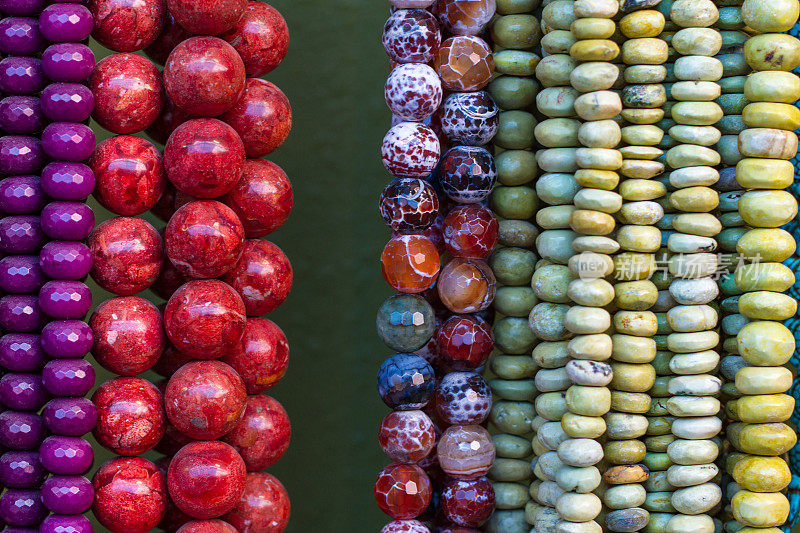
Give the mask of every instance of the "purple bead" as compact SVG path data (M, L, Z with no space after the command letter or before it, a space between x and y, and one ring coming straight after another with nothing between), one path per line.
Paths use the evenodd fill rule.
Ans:
M9 96L0 101L0 127L8 134L15 134L28 135L33 134L41 130L45 125L45 118L40 107L40 101L38 97L30 96Z
M75 122L54 122L45 127L41 137L41 145L46 154L54 159L68 161L82 161L88 159L95 150L95 136L90 127L84 124Z
M92 192L95 186L95 179L93 171L86 164L71 162L54 162L49 164L42 170L41 181L42 189L47 195L56 200L71 201L80 201L86 199Z
M62 122L82 122L89 118L94 108L94 97L90 89L84 85L77 83L53 83L43 90L41 96L41 108L45 116L51 120Z
M89 287L80 281L70 280L54 280L44 284L39 293L39 305L43 312L55 319L82 319L92 306L92 296Z
M92 364L84 359L54 359L47 363L42 371L42 382L47 391L54 396L64 397L83 396L91 390L95 382L95 372Z
M10 176L0 181L0 210L11 215L34 214L38 215L46 203L46 198L42 188L40 178L33 175L25 176Z
M90 443L80 437L52 436L45 439L39 450L39 459L44 468L55 474L66 475L79 475L84 473L91 467L93 460L93 452Z
M11 526L37 526L48 513L42 502L40 491L36 490L14 489L10 489L0 496L0 518L6 523Z
M8 15L28 16L37 15L40 13L46 4L45 0L0 0L0 11Z
M3 529L1 533L39 533L39 529L35 528L15 527L8 526Z
M42 413L45 424L49 431L56 435L81 436L91 431L95 426L97 415L96 406L87 398L55 398L46 405Z
M91 482L83 476L56 476L49 477L43 484L41 491L43 504L51 511L60 514L79 514L85 512L91 507L94 497L94 490Z
M36 18L26 17L8 17L0 21L0 50L8 55L25 56L30 56L37 55L45 47L46 42L39 29L39 22Z
M0 262L0 289L8 293L15 294L24 294L37 293L47 280L38 263L38 256L28 255L15 255L4 257Z
M6 373L0 380L0 400L9 408L14 410L29 411L38 411L49 399L49 395L42 382L41 376L37 374L19 373Z
M50 515L44 519L36 533L91 533L94 531L90 521L82 515Z
M0 365L10 371L19 372L32 372L41 370L45 364L47 360L41 347L39 335L20 333L11 333L0 337Z
M38 305L38 296L34 295L8 295L0 299L0 327L7 331L12 332L29 333L38 332L44 324L45 320L45 316L41 311Z
M79 42L88 38L93 28L93 18L90 11L84 6L76 4L55 3L44 9L39 18L40 31L45 38L54 42Z
M49 322L41 331L41 345L44 352L54 358L66 359L73 358L80 358L86 355L93 345L93 334L91 329L85 322L78 320L61 320Z
M46 84L46 80L40 59L16 56L13 57L8 57L0 61L0 90L6 93L23 95L28 94L35 94L42 90Z
M92 209L86 204L79 202L66 202L56 201L49 204L43 208L40 221L42 229L46 235L53 239L60 240L78 241L87 237L94 227L95 219Z
M10 216L0 219L0 251L9 254L20 254L33 253L40 250L45 241L45 236L41 229L40 224L39 217L28 215L18 215L14 216Z
M45 156L41 142L36 137L28 136L7 135L0 138L0 173L11 175L36 174L41 168L44 162Z
M86 79L93 71L95 64L95 59L94 55L88 46L77 43L58 43L50 46L45 50L42 56L42 67L45 74L49 79L55 82L79 82Z
M0 444L6 448L14 450L34 450L38 448L45 436L45 426L42 416L34 413L17 411L4 411L0 416Z
M38 451L11 451L0 456L0 483L9 488L32 488L40 485L46 474L45 468L40 464Z
M76 280L84 278L90 271L93 261L89 247L80 242L70 241L52 241L44 245L39 257L40 266L45 274L51 278L63 280Z

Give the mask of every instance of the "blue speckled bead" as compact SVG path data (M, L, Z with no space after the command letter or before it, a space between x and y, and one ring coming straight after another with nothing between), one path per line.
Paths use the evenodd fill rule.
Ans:
M387 406L396 410L411 410L423 408L429 401L432 396L435 385L433 367L419 355L404 353L400 353L391 356L385 360L378 371L377 384L379 394Z

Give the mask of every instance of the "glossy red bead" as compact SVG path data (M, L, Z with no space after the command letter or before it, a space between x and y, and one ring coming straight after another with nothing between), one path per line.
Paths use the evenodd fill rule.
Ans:
M492 252L497 243L499 231L499 225L491 210L479 204L470 204L456 207L445 218L443 230L445 244L448 252L455 257L478 258L485 258Z
M165 98L165 102L161 112L154 122L147 128L146 132L155 142L166 145L169 137L176 128L191 118L189 115L176 106L169 98Z
M91 35L102 45L113 50L121 52L131 52L139 50L151 44L161 32L165 10L164 0L142 0L135 2L128 0L91 0L89 7L94 19L94 29Z
M191 36L188 32L181 27L175 20L171 13L167 12L163 23L163 29L152 43L144 49L145 54L152 60L161 65L165 64L170 53L177 45Z
M383 527L379 533L430 533L430 530L421 522L417 520L395 520Z
M437 291L442 302L451 312L459 314L480 312L490 307L496 293L496 279L490 267L482 260L456 257L449 261L442 270L437 281Z
M288 415L282 405L272 397L264 395L253 395L247 397L246 406L242 416L236 425L222 440L234 447L241 456L244 461L248 471L260 471L276 463L284 454L288 448L291 436L291 427Z
M286 372L289 361L289 346L284 332L273 321L263 318L253 317L247 319L244 333L240 346L224 356L223 361L233 367L244 381L248 394L260 394L270 389L281 380Z
M122 377L108 381L99 387L91 398L98 411L98 421L93 433L99 444L119 455L128 456L139 455L153 448L163 437L166 420L162 395L155 386L145 379L133 377Z
M439 0L434 4L433 12L438 18L443 28L453 35L478 35L484 30L496 12L496 0Z
M290 133L292 125L292 113L289 101L283 92L273 83L257 78L248 78L245 83L244 92L232 108L222 115L221 119L233 127L243 140L247 156L253 158L262 157L272 152L282 145Z
M278 479L267 473L259 472L247 473L245 489L237 506L228 514L224 518L238 529L239 533L280 533L285 530L289 521L291 508L289 496L286 490Z
M384 468L379 474L376 481L374 491L376 502L383 512L395 519L413 519L423 512L430 502L432 495L432 486L426 473L417 465L393 463Z
M242 58L246 68L247 76L255 78L262 77L276 68L282 61L287 53L289 45L289 34L288 25L277 9L264 2L249 0L242 16L233 28L221 35L223 39L232 44Z
M428 63L434 58L436 51L441 43L441 32L437 20L429 11L422 9L402 9L394 12L385 23L382 36L382 42L386 52L392 60L401 63Z
M177 530L177 533L238 533L238 530L228 523L217 519L210 520L192 521L185 524Z
M284 302L291 290L293 279L293 271L289 261L283 252L277 245L265 240L246 240L239 260L223 279L234 288L243 299L248 316L258 316L266 314L274 310Z
M264 237L281 227L288 218L293 206L293 192L291 184L286 174L278 165L263 159L251 159L245 161L243 176L225 196L224 202L235 211L244 227L246 237L250 239Z
M387 415L382 421L379 431L379 443L385 454L393 461L399 463L418 463L427 457L433 449L436 438L436 433L434 425L430 418L424 412L417 410L410 411L395 411Z
M94 476L93 481L95 496L93 511L99 522L113 533L146 533L156 527L164 514L167 503L167 487L165 477L155 464L143 458L115 458L102 465Z
M485 320L473 315L455 315L446 320L436 334L436 340L439 353L439 361L449 366L455 370L473 370L481 366L488 358L493 348L494 339L491 327Z
M393 237L386 245L381 255L381 266L384 278L391 287L400 292L407 293L420 293L427 289L435 282L441 266L438 252L432 242L426 237L419 235L399 235Z
M243 0L166 0L169 11L180 25L189 32L193 34L210 35L215 35L225 32L233 27L243 14L247 1Z
M133 217L119 217L100 223L89 236L88 242L94 261L90 276L103 288L118 295L130 295L145 290L157 279L164 259L164 251L161 237L152 225L142 219Z
M461 526L478 528L488 520L495 508L495 494L491 482L484 477L472 480L451 480L445 486L441 496L441 505L444 516L452 522Z

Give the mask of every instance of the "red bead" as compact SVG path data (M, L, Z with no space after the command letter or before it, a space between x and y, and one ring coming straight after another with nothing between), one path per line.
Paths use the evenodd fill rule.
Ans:
M129 53L119 53L105 58L98 63L89 80L88 85L95 97L95 104L93 116L102 127L118 134L133 134L144 130L152 124L160 114L164 104L164 96L160 73L154 64L140 55Z
M269 161L261 159L251 159L244 162L244 174L223 200L235 211L244 227L246 237L252 239L266 236L282 226L289 216L293 205L293 192L291 184L285 172L277 165Z
M231 29L241 17L247 4L247 0L167 0L167 7L178 23L191 34L216 35Z
M450 212L445 219L443 230L445 244L449 253L456 257L479 258L485 258L491 253L497 243L499 231L499 224L489 209L479 204L470 204L457 207Z
M484 477L472 480L451 480L445 485L441 498L441 504L443 513L447 519L456 524L467 527L480 527L488 520L495 508L495 494L491 483Z
M440 274L437 283L437 291L442 302L451 311L458 314L479 312L489 308L496 294L496 279L491 269L483 260L455 257L445 265Z
M273 322L267 319L253 317L247 319L244 333L240 346L225 355L223 361L233 367L244 381L248 394L259 394L268 390L280 381L286 372L289 360L289 346L284 332Z
M164 257L162 238L151 224L140 218L128 217L119 217L100 223L89 236L88 242L94 261L90 276L103 288L118 295L131 295L147 289L158 277Z
M190 34L177 23L171 13L167 12L164 21L164 28L155 40L150 45L145 48L144 52L150 59L159 64L164 65L171 51L180 43L190 37Z
M162 221L167 222L175 211L175 201L176 191L173 185L168 180L165 185L164 191L157 202L156 205L151 208L151 212Z
M439 162L441 147L438 137L430 127L420 123L412 122L401 122L391 128L384 138L382 143L381 152L382 160L385 167L394 176L404 178L425 178L431 174Z
M253 158L262 157L272 152L283 144L290 132L292 125L292 113L289 100L277 86L270 82L255 78L246 79L244 92L232 108L220 118L233 127L243 140L247 156Z
M375 484L374 492L377 504L383 512L395 519L413 519L423 512L430 502L432 495L432 488L429 478L419 466L414 465L393 463L384 468L379 474Z
M382 42L386 52L392 60L401 63L428 63L434 58L436 51L441 43L441 32L437 20L429 11L422 9L396 10L389 18L385 24L382 36Z
M232 510L239 501L244 490L246 472L244 462L236 451L227 444L217 441L202 441L188 444L175 455L169 466L168 473L168 484L170 497L182 511L195 518L206 519L219 517Z
M434 67L441 77L443 87L449 91L466 92L481 90L490 81L495 68L494 58L491 50L485 41L478 37L472 36L456 36L443 41L438 50L434 62Z
M379 442L384 452L392 461L400 463L417 463L427 457L433 449L436 438L436 434L434 424L424 412L417 410L411 411L395 411L389 414L383 419L379 431Z
M166 181L161 155L157 148L150 142L139 137L127 135L119 135L101 142L96 148L91 160L91 164L96 180L94 196L99 203L115 214L129 216L142 214L154 206L163 193Z
M238 530L228 523L221 520L214 519L214 520L191 521L185 524L177 530L177 533L238 533Z
M381 265L384 278L391 287L400 292L407 293L420 293L427 289L435 282L440 270L440 261L438 252L432 242L426 237L419 235L399 235L393 237L386 245L381 256Z
M190 38L180 43L170 54L163 73L164 84L168 96L177 106L190 115L210 117L220 115L232 107L242 94L245 83L245 70L243 62L234 48L224 41L216 37L203 36Z
M456 315L451 317L444 322L436 335L436 339L440 360L455 370L473 370L482 365L488 358L492 350L494 341L491 327L484 319L471 315Z
M280 533L286 529L290 515L290 501L286 490L277 478L267 473L259 472L247 473L244 492L238 504L225 518L229 522L236 527L239 533Z
M379 199L379 209L384 222L391 227L393 231L401 233L418 233L430 227L436 219L439 212L439 201L436 192L428 182L417 178L398 178L391 181L384 189Z
M166 300L168 300L177 289L190 279L178 271L170 261L165 261L158 278L150 288L156 295Z
M240 259L224 278L241 296L245 304L248 316L259 316L273 311L285 301L292 287L293 275L291 264L279 247L271 242L263 240L246 240L244 245L242 254Z
M128 0L92 0L89 5L94 21L93 37L104 46L113 50L123 52L131 52L139 50L151 44L161 32L165 9L163 0L142 0L135 2Z
M383 527L380 531L380 533L430 533L430 531L423 523L416 520L395 520Z
M245 152L243 143L236 131L222 121L215 119L194 119L182 124L175 129L167 142L164 152L164 166L168 178L179 191L198 198L216 198L230 191L242 177L245 159Z
M184 353L199 359L211 359L218 358L237 348L242 338L245 327L245 306L237 292L227 284L217 280L198 280L188 282L176 291L167 303L164 313L165 330L169 339L176 348Z
M288 416L282 405L276 400L269 396L263 395L253 395L247 397L245 410L237 425L222 439L235 448L242 456L248 471L260 471L276 463L285 453L289 445L291 434L291 428Z
M194 360L192 357L179 351L170 343L167 343L161 355L156 363L153 367L153 371L162 376L169 378L180 368L184 365Z
M167 489L165 477L153 463L143 458L115 458L103 464L94 476L93 481L95 496L93 511L99 522L114 533L145 533L156 527L164 514L167 503Z
M171 377L165 391L164 398L167 416L175 427L190 438L207 440L216 439L228 433L234 428L244 412L247 395L244 384L235 371L227 364L217 361L194 361L183 366Z
M183 447L188 444L196 440L188 437L181 432L167 420L164 436L160 442L156 445L155 449L159 452L167 455L171 458L176 453ZM180 510L178 514L182 514Z
M98 412L98 421L93 434L100 444L118 455L129 456L139 455L153 448L161 439L164 433L166 420L162 395L155 386L145 379L133 377L121 377L106 382L96 390L92 398Z
M440 0L433 6L433 11L443 26L451 35L477 35L481 33L495 14L496 6L495 0Z
M179 272L191 278L213 278L225 274L236 264L242 253L244 241L244 228L233 210L220 202L209 200L191 201L182 207L172 216L165 230L165 241L166 255Z
M169 137L176 128L191 118L189 115L174 105L174 103L169 98L165 98L165 102L161 112L154 122L147 128L146 133L155 141L161 144L166 144Z
M242 58L246 68L247 76L255 78L262 77L276 68L282 61L287 54L289 43L289 31L286 22L279 12L267 3L252 0L247 2L247 6L242 16L233 28L220 36L225 40L233 45Z
M151 303L143 298L135 296L129 296L109 299L98 306L89 321L95 340L91 353L102 367L116 374L127 376L137 375L151 368L158 360L164 350L166 339L163 329L163 323L160 311Z

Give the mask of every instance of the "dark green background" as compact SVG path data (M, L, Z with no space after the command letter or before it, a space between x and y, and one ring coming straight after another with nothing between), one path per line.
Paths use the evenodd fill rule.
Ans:
M277 84L291 100L294 120L292 132L285 145L268 157L285 169L294 187L295 207L286 225L268 238L283 248L294 268L294 286L289 299L269 317L283 328L290 342L290 368L284 380L269 392L285 406L292 421L292 441L288 452L278 464L269 469L289 490L293 514L287 532L376 532L387 520L375 505L371 490L378 470L387 462L377 445L377 427L386 411L375 390L376 367L389 353L376 336L374 326L376 307L391 292L382 280L378 258L388 233L377 212L377 197L389 178L380 162L379 145L391 118L383 100L383 85L389 64L380 42L381 30L389 10L386 0L274 0L270 3L286 17L291 33L290 51L282 66L265 78ZM95 287L95 305L111 296ZM104 450L97 452L96 467L112 455ZM111 215L93 203L99 221ZM113 376L100 372L97 385ZM99 58L107 54L94 44ZM98 142L107 135L98 129Z

